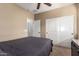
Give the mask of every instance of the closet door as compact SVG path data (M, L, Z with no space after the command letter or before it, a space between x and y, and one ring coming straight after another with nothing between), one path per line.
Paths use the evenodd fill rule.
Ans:
M74 29L73 31L74 27L74 16L62 16L64 17L60 17L57 21L58 21L58 27L57 25L58 29L58 45L67 47L71 47L71 39L72 39L74 35L73 36L74 32Z
M53 40L54 45L56 41L57 43L57 25L56 18L51 18L53 19L47 19L46 22L46 38L48 38L52 40Z
M59 17L50 19L46 19L46 30L47 34L46 32L46 37L52 40L53 40L53 44L64 46L68 46L66 47L71 46L70 43L71 45L71 40L73 37L73 31L74 25L73 27L74 23L74 16L62 16L64 17Z
M33 27L33 36L36 37L40 37L40 20L36 20L35 22L34 20Z

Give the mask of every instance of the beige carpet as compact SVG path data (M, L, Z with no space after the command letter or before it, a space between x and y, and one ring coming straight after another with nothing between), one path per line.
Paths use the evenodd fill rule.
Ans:
M53 46L53 52L50 53L50 56L71 56L71 49L70 48L66 48L57 46Z

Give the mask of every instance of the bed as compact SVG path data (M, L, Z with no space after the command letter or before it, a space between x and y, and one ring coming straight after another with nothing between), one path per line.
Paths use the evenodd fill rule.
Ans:
M3 42L0 42L0 56L48 56L52 50L52 47L53 45L51 40L46 38L36 37L23 37L25 38L21 38L14 40L7 41Z

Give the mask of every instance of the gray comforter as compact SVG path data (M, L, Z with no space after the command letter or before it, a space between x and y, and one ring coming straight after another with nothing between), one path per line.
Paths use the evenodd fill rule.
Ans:
M15 40L8 41L4 42L0 42L0 52L1 50L0 55L5 55L3 54L10 56L48 56L52 49L52 41L50 39L35 37L24 37L26 38L22 38Z

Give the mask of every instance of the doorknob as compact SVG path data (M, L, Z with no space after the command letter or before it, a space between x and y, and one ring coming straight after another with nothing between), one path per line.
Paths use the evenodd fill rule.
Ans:
M40 33L39 31L38 33Z
M74 33L70 33L73 35L74 35Z

